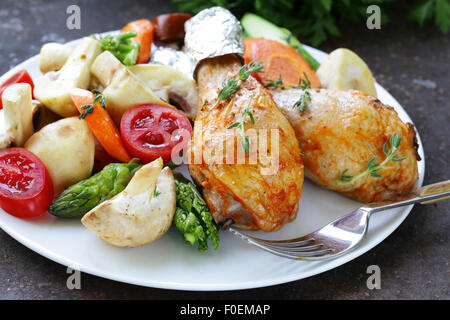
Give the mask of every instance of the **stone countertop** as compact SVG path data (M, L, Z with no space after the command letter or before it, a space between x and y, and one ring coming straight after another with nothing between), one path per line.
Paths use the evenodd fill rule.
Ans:
M0 229L0 299L238 299L366 299L449 299L449 244L450 200L426 206L416 206L406 220L384 241L370 251L346 264L330 271L306 279L269 287L247 290L208 293L165 290L134 286L84 274L81 290L69 290L66 286L66 268L41 256L25 247ZM364 59L372 70L377 81L391 93L405 108L417 127L423 141L426 157L425 185L450 178L448 165L450 157L449 133L450 115L449 69L450 53L449 37L439 33L436 28L428 26L420 30L398 18L380 30L372 31L366 29L365 24L343 28L341 38L331 39L318 48L328 52L339 47L351 48ZM38 53L42 44L53 41L64 42L94 33L118 29L129 21L144 17L152 18L157 15L175 10L165 1L146 0L142 1L29 1L2 0L0 4L0 74L4 73L17 64ZM81 9L81 30L67 30L66 25L66 9L71 4L78 4ZM366 270L369 265L378 265L381 270L381 290L369 290L366 285L367 275Z

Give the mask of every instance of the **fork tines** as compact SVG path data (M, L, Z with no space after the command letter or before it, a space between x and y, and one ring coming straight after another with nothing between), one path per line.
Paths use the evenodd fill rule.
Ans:
M321 257L323 260L323 256L332 252L335 250L328 248L324 248L324 245L320 243L316 243L315 239L303 237L286 240L272 240L260 239L243 233L233 228L229 228L230 231L250 243L273 254L292 259L299 260L306 260L304 259L312 260L316 257Z

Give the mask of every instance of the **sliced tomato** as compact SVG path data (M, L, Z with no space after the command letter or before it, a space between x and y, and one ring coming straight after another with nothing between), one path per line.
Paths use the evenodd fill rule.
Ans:
M175 152L184 150L188 143L192 134L192 127L187 117L180 110L166 106L155 104L147 104L133 107L124 114L121 120L120 129L123 141L129 152L135 157L139 158L143 163L147 163L161 157L164 162L169 162L172 157L172 150L176 147ZM173 155L178 156L179 154Z
M40 216L46 212L53 200L54 194L53 183L48 171L45 166L39 158L31 152L23 148L8 148L0 151L0 206L3 210L12 215L21 218L30 218Z
M8 79L2 84L0 86L0 111L3 107L2 105L2 101L1 97L5 89L10 86L17 83L26 83L30 84L33 93L34 85L32 79L26 70L21 70L15 74Z

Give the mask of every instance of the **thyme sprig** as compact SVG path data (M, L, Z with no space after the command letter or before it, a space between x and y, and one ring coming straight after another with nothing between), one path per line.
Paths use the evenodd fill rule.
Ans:
M239 127L240 129L240 134L242 139L241 141L241 145L246 155L250 154L249 153L250 147L250 141L249 137L245 134L245 125L249 124L249 123L245 118L247 115L250 120L252 124L255 124L255 120L253 115L249 108L253 98L253 94L252 96L251 94L249 102L247 107L243 109L241 113L242 117L241 121L233 123L233 124L226 128L229 129Z
M104 95L98 90L95 89L91 91L95 94L95 97L92 103L93 104L84 105L80 108L82 111L82 112L79 117L79 119L85 119L88 114L93 113L94 109L94 105L98 103L99 102L101 103L101 107L105 109L106 107L106 103Z
M304 91L299 100L294 103L293 108L298 108L298 113L302 113L303 111L308 109L308 105L307 102L310 98L310 94L308 91Z
M337 181L337 185L344 185L349 184L357 180L366 175L369 175L376 178L380 178L381 176L382 168L387 162L392 161L396 161L396 162L404 160L407 157L399 157L398 153L396 152L401 142L402 138L394 132L389 141L390 147L388 151L387 148L388 148L387 141L383 146L383 152L386 156L384 160L380 163L376 164L376 156L369 161L367 165L367 169L363 172L355 176L345 175L348 169L344 170Z
M222 84L222 88L219 92L217 100L213 107L214 108L222 101L229 99L241 86L241 84L239 80L235 78L230 78L232 79L224 79Z
M263 69L264 67L261 61L255 63L252 61L247 65L243 65L240 69L238 73L239 79L242 81L244 81L248 79L251 74L251 73L256 72L260 73L264 72Z
M293 108L298 108L298 113L302 113L303 111L308 109L308 102L311 96L310 97L310 93L307 89L311 89L311 83L306 73L302 73L304 74L304 80L303 78L299 78L299 82L297 86L296 86L291 87L297 89L301 89L304 91L299 99L299 100L294 103Z
M201 107L200 106L200 110L204 110L203 109L208 102L207 99L205 99Z
M265 79L267 80L265 81L270 81L264 85L264 87L269 89L274 90L278 88L282 89L280 90L285 90L286 88L283 83L281 74L280 73L278 80Z
M243 81L246 81L253 72L259 72L257 73L263 72L263 65L259 62L255 63L251 62L247 65L243 65L238 72L238 78L234 78L224 79L222 84L222 88L219 92L218 97L216 102L212 108L214 108L220 103L230 98L236 91L240 89Z
M307 103L311 96L307 89L311 89L311 84L309 79L305 72L304 74L303 72L304 78L300 77L297 85L295 86L286 87L283 83L281 74L277 80L265 79L269 82L264 85L264 87L273 90L279 89L284 90L289 88L294 89L301 89L304 91L299 100L294 103L293 108L298 108L298 112L300 113L307 109L308 105Z

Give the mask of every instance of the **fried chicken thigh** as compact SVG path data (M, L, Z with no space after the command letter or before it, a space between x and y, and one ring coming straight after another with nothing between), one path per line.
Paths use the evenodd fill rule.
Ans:
M301 113L294 105L302 95L303 91L299 89L290 89L272 93L274 100L293 127L300 142L305 168L305 176L318 185L344 194L358 201L367 203L377 201L398 199L408 193L415 183L418 177L417 160L420 160L417 151L416 133L412 124L402 122L393 108L383 105L378 99L356 90L346 91L341 91L322 89L310 89L310 98L307 102L307 107ZM397 151L398 157L406 157L400 161L389 161L381 168L380 177L372 176L368 174L348 184L337 183L344 172L346 176L356 176L365 171L370 160L376 157L375 163L381 163L386 157L383 151L384 143L388 149L391 136L395 133L402 139Z
M251 76L240 87L230 98L214 106L225 79L236 78L242 64L233 54L205 60L199 65L197 75L199 91L199 109L196 119L193 136L188 151L192 158L189 168L191 175L197 183L203 187L203 194L216 221L220 224L232 223L237 227L248 229L258 229L268 232L280 229L285 223L293 220L296 216L303 183L303 164L298 141L293 129L274 102L270 93ZM244 150L241 137L243 131L237 126L230 128L234 123L245 121L245 135L250 136L250 150L247 156ZM260 131L267 132L267 146L261 146ZM242 111L247 107L254 119L254 124L248 113ZM246 162L239 164L239 153ZM272 160L264 161L262 155L266 155ZM232 157L225 159L230 151L234 152ZM278 140L270 140L278 135ZM252 136L251 131L258 133ZM251 163L252 157L257 160ZM225 147L226 152L221 153Z

